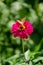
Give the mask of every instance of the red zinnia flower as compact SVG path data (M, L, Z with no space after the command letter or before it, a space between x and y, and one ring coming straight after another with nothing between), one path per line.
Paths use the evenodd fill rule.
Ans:
M33 31L33 27L31 23L30 22L26 20L24 22L20 22L19 20L17 21L16 22L16 23L12 25L12 33L14 36L15 37L19 37L24 39L28 38L28 35L31 35Z

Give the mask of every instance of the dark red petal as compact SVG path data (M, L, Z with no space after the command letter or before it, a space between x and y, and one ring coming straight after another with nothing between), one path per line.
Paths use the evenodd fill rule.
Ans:
M26 20L24 23L24 24L26 27L25 31L30 35L30 33L31 35L33 31L33 27L31 23Z
M13 24L12 27L12 33L16 32L18 30L18 26L15 24Z
M16 21L16 24L18 27L22 25L19 21Z

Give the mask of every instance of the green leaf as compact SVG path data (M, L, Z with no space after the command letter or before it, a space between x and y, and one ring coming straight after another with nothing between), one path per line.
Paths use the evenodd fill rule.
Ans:
M34 51L36 52L39 51L43 41L43 38L42 38L39 44L36 46Z
M30 60L30 50L29 50L25 52L25 58L27 61Z

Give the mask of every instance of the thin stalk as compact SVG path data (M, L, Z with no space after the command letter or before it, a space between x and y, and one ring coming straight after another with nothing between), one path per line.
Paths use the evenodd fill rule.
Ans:
M22 48L24 57L24 61L27 62L26 57L25 59L25 54L24 45L23 38L22 40Z
M23 0L17 0L18 2L23 3L25 1Z
M24 47L23 38L22 40L22 45L23 53L24 55Z

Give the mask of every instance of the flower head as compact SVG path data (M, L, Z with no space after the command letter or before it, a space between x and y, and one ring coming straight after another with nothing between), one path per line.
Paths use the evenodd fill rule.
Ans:
M15 37L19 37L25 39L27 39L29 35L31 35L33 31L33 27L31 23L30 22L26 20L22 22L18 20L17 20L15 24L12 25L12 33L14 36Z

